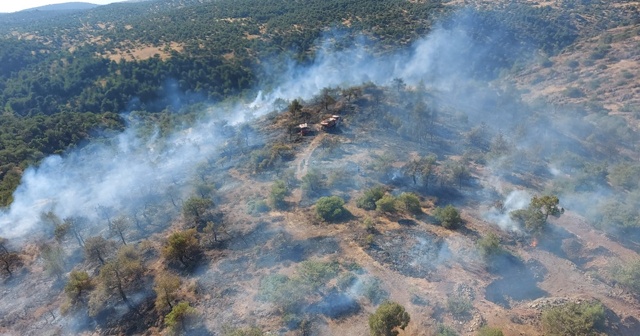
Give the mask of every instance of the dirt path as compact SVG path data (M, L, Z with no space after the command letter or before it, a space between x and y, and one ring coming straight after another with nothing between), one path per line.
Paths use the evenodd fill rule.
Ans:
M296 168L296 172L295 174L296 178L300 180L307 172L309 165L310 160L315 149L319 146L321 142L325 137L326 133L322 132L315 136L314 138L304 151L302 151L294 161Z
M296 167L295 176L297 180L301 180L307 173L308 169L312 156L314 152L320 144L325 137L327 133L319 132L304 150L298 154L292 165ZM298 188L293 190L290 202L297 205L301 202L302 198L302 188Z

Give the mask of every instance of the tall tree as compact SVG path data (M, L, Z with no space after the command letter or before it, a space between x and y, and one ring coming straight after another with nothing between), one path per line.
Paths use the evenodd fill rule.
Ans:
M196 234L197 234L195 228L183 231L175 232L169 236L162 251L163 255L170 260L177 260L186 267L190 265L190 263L196 260L200 253L200 246Z
M105 265L107 256L113 251L115 246L113 242L104 238L100 236L89 237L85 242L84 248L86 259L93 261L99 261L101 265Z
M115 218L112 222L111 230L114 235L118 236L123 244L124 245L126 245L125 235L126 231L130 228L131 224L128 218L123 216L118 216L120 217Z
M125 245L120 248L116 258L106 263L101 269L97 278L98 284L98 288L93 292L89 302L89 309L90 315L95 316L109 298L113 296L119 296L131 308L133 308L127 296L126 291L142 276L143 268L140 257L134 247L130 245Z
M184 202L182 210L184 216L186 221L192 221L196 227L203 225L205 221L205 215L208 210L213 207L214 204L213 201L207 198L197 197L190 197Z
M170 273L166 271L156 274L154 289L156 293L156 299L155 304L156 310L161 311L167 308L173 309L173 305L172 303L177 297L177 292L181 285L181 278L178 276Z

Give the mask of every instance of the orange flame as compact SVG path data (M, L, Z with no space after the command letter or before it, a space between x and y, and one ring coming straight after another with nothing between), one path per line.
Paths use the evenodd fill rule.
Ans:
M537 248L538 243L537 239L534 238L531 243L530 246L535 248L536 246Z

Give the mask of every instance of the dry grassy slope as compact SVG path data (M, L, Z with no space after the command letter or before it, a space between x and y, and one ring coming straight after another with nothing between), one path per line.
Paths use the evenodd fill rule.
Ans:
M636 254L603 236L574 214L568 213L553 225L568 231L563 236L551 237L547 247L530 247L528 241L522 241L481 219L484 205L473 200L476 190L472 187L463 188L463 194L471 200L462 209L467 229L459 231L449 231L435 225L427 214L414 218L408 214L384 215L356 208L355 201L362 189L372 181L364 175L356 174L350 177L349 187L330 191L350 199L346 206L353 216L350 220L336 224L319 223L314 217L313 208L300 204L300 190L296 188L288 199L291 207L282 211L273 211L260 218L270 230L298 242L320 239L336 240L340 251L321 255L313 255L309 259L336 260L342 262L356 262L364 268L367 274L380 278L391 299L403 305L412 316L412 322L401 335L433 335L439 323L452 326L462 335L474 335L480 325L487 323L501 328L506 335L541 335L540 316L543 308L564 302L596 299L604 303L622 322L610 320L608 333L612 335L635 335L639 330L634 318L640 315L640 303L625 291L599 279L605 275L609 266L620 259L626 260ZM415 155L416 145L384 132L371 132L376 126L371 122L349 123L349 117L340 134L321 134L305 139L296 146L298 156L287 165L299 175L312 164L328 174L334 169L342 169L350 162L365 168L371 161L371 154L394 151L398 159L393 166L402 166L408 158ZM285 262L266 269L257 268L253 263L277 243L277 238L246 252L226 252L224 258L230 260L248 259L246 268L235 270L233 286L238 294L224 297L225 286L215 289L228 307L223 313L217 305L204 304L204 316L209 320L233 321L237 325L257 324L266 330L276 331L282 326L281 317L271 306L255 300L259 279L266 274L295 274L296 263ZM501 236L507 248L520 256L525 263L540 269L538 287L547 294L536 300L510 300L510 307L502 306L486 298L489 285L501 277L486 271L475 247L476 239L492 231ZM406 260L383 262L374 256L363 243L366 233L361 222L368 217L374 219L378 232L376 243L384 250L394 254L399 249L411 250L415 247L414 232L422 232L445 241L450 253L444 262L436 262L434 271L425 277L408 275L398 270ZM321 335L367 335L367 315L375 311L375 305L360 297L362 312L342 319L315 317L312 322L313 329ZM231 174L242 187L234 188L228 199L246 199L264 194L270 185L247 175ZM457 318L447 311L447 296L455 292L464 292L472 298L473 308L466 318ZM342 145L330 156L317 146L323 137L336 137ZM474 177L490 189L490 183L483 167L472 167ZM224 259L214 260L208 272L219 273ZM428 198L422 201L424 213L429 214L433 208L433 200ZM257 220L242 214L236 222L248 224ZM421 305L411 300L416 295L425 298L429 304ZM399 224L404 220L414 221L413 227ZM514 278L513 282L525 281L529 274L522 274L522 279ZM400 186L395 191L411 190L411 186ZM237 206L229 206L228 212L238 213ZM286 331L284 335L297 335L298 331ZM403 243L394 246L394 239ZM408 261L415 264L423 261ZM248 270L250 275L241 275Z
M640 55L640 25L633 25L609 30L595 37L581 40L560 55L550 58L550 64L536 64L517 75L519 87L529 89L528 97L532 99L541 97L552 101L556 103L595 104L602 106L612 113L624 115L637 129L640 110ZM600 55L596 54L598 50L606 50Z

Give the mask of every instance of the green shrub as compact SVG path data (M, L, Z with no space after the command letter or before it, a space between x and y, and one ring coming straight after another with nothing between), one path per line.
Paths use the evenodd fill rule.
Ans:
M299 282L295 281L284 275L276 274L267 276L260 281L258 299L262 301L270 302L283 311L287 311L304 297L304 294Z
M500 238L496 235L490 232L488 235L480 239L477 244L481 254L484 258L492 257L491 256L500 254L504 252L500 244Z
M447 308L450 313L454 316L458 317L468 315L473 307L471 300L466 297L462 295L457 294L455 295L450 295L447 300Z
M185 323L188 318L196 314L196 310L186 301L182 301L173 307L170 313L165 316L165 324L170 328L174 330L178 328L179 324L184 331L185 328Z
M394 336L400 333L394 329L398 328L404 330L410 320L409 314L405 311L404 307L394 302L389 302L387 301L380 305L374 314L372 314L369 318L370 335L375 336Z
M628 264L621 266L614 267L612 271L612 275L615 280L624 286L635 292L636 294L640 294L640 260L636 260Z
M375 201L376 207L376 209L381 212L389 213L393 213L396 212L396 202L397 202L396 198L392 195L384 195L383 197L376 202Z
M384 189L379 186L366 190L362 196L356 200L356 204L358 208L361 208L367 210L372 210L376 209L376 202L381 199L384 195Z
M595 334L594 330L600 323L604 321L604 307L599 303L568 303L561 306L552 308L543 312L542 319L543 330L545 335L554 336L587 335L591 335Z
M439 224L448 229L456 229L462 225L462 220L458 211L455 207L451 205L447 205L446 207L442 208L443 207L438 207L434 210L433 214Z
M276 209L283 209L286 205L285 198L288 192L284 181L279 180L275 181L271 188L271 191L269 195L269 202L271 206Z
M334 221L344 216L348 212L344 208L345 203L343 199L337 196L331 196L329 197L323 197L319 199L316 203L316 212L318 216L322 219L326 221Z
M351 287L357 279L356 275L350 272L348 272L343 274L337 279L337 283L336 284L338 288L344 291Z
M247 212L252 215L258 215L262 213L269 212L270 208L265 200L252 200L248 202L247 203Z
M389 297L389 293L381 287L381 281L376 278L371 280L364 283L363 288L363 295L373 304L377 304L385 300Z
M570 98L580 98L584 96L585 95L583 91L580 89L576 87L569 87L571 88L567 88L564 92L565 95Z
M398 198L398 200L403 206L407 211L413 214L417 214L421 213L422 209L421 211L420 201L417 195L413 193L406 193L406 192L401 194Z
M458 336L458 333L451 327L441 324L438 327L437 331L436 336Z
M302 262L298 268L298 279L301 283L303 285L313 291L317 290L329 280L335 277L339 270L339 265L335 262L327 262L307 260L307 261Z
M503 332L499 329L486 326L484 326L478 330L477 336L504 336Z
M258 327L240 328L232 328L228 326L223 326L222 336L262 336L266 334Z

